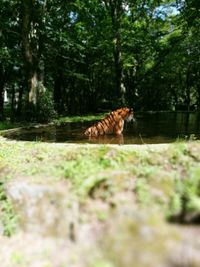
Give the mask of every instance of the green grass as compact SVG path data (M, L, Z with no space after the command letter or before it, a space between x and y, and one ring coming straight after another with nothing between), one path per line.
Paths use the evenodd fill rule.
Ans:
M2 178L1 176L0 187L0 215L1 221L3 228L3 233L4 235L9 237L14 234L16 229L17 223L17 216L14 211L13 207L13 203L11 201L7 196L5 188L6 184L9 180L9 177L5 175ZM2 172L2 168L1 167L0 173Z
M102 119L106 114L107 113L103 113L99 114L93 115L75 116L71 116L63 117L56 119L54 119L52 123L56 125L60 125L71 122L80 122L93 121Z
M0 131L10 129L19 127L23 126L22 123L18 123L9 121L3 121L5 122L0 122Z
M24 142L17 142L15 143L3 141L0 145L0 161L8 167L13 180L15 179L15 173L29 180L45 182L53 182L65 179L72 185L72 190L80 199L80 201L85 200L89 197L97 197L106 202L112 201L118 194L127 192L135 194L137 205L144 207L150 205L159 208L165 216L180 215L183 213L183 208L186 209L184 217L187 217L187 213L200 213L200 194L199 190L200 184L200 143L190 143L186 144L180 143L170 145L164 150L154 149L144 145L142 150L132 146L109 146L102 145L98 146L84 145L64 145Z
M75 116L72 116L60 117L56 119L54 119L50 122L48 124L44 123L44 125L52 125L59 126L67 124L67 123L78 122L96 121L102 119L106 114L107 113L103 113L99 114L93 115ZM28 128L39 124L34 123L24 122L12 122L9 120L5 120L7 121L0 122L0 135L4 135L4 131L22 127L28 127Z

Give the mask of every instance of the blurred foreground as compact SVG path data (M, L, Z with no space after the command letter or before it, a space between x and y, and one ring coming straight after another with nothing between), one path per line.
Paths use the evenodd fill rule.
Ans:
M1 267L74 267L181 267L200 266L200 243L197 237L200 233L199 221L200 215L200 169L199 165L200 157L200 143L194 142L185 144L181 143L170 145L120 146L112 145L104 146L92 145L79 145L53 144L7 141L2 138L0 145L0 241L1 245L0 256Z

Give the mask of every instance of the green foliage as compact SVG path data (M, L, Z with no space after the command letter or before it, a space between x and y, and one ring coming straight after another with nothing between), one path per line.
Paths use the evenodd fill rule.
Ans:
M17 219L16 214L15 214L13 209L13 205L11 201L7 196L4 188L7 178L4 178L5 181L4 182L2 178L0 184L0 206L1 222L3 226L3 234L6 236L10 237L15 232L17 223Z
M23 124L14 122L8 121L3 121L5 122L0 122L0 131L9 129L16 128L22 126L22 125Z
M51 93L47 92L41 93L39 95L36 107L36 115L37 121L42 122L47 122L51 120L56 116L55 110L54 109L54 105Z
M1 91L7 90L8 94L11 113L14 117L25 114L38 113L33 116L35 120L48 121L54 114L54 106L59 114L80 114L98 111L104 109L113 109L122 102L138 109L152 110L199 109L200 105L199 78L199 63L198 59L200 38L199 27L198 5L196 0L175 3L169 0L159 2L155 0L149 1L144 5L142 0L135 2L129 0L119 1L119 5L106 1L69 1L65 3L59 0L33 2L23 1L29 8L23 9L19 0L1 1L0 8L0 22L3 30L0 31L0 63ZM31 89L30 82L34 77L47 88L47 93L37 99L37 109L27 106L22 110L21 108ZM25 26L25 20L21 19L26 16L30 22ZM33 94L39 93L40 89L36 87ZM53 98L49 97L53 91ZM33 56L28 58L28 54Z
M149 189L150 189L146 180L147 179L142 178L138 179L138 180L136 184L135 190L137 197L138 200L140 204L142 204L144 206L148 205L150 202L151 198Z
M47 91L43 92L38 93L36 106L32 103L29 103L24 107L25 111L25 120L31 122L36 122L46 123L50 121L57 116L54 108L54 104L52 98L52 94Z
M174 214L177 218L177 220L183 222L191 222L194 220L199 218L200 214L200 175L199 177L200 172L200 168L195 168L190 176L190 177L177 178L175 181L175 191L172 197L171 202L171 206L170 210L172 218Z
M108 179L108 177L104 171L112 169L115 165L115 159L108 157L109 151L106 147L102 148L95 152L94 156L88 149L84 150L72 160L67 162L65 168L65 177L70 180L72 181L76 188L78 188L80 193L83 195L87 194L98 184ZM120 161L118 167L118 168L121 166ZM88 173L88 170L90 170L90 173Z
M9 237L15 233L16 229L17 222L17 218L13 210L13 206L11 202L12 201L7 200L3 202L2 209L2 221L3 225L4 235Z

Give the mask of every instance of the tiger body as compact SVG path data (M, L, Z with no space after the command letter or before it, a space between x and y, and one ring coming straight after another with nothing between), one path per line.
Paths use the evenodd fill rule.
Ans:
M86 130L84 133L86 136L98 136L110 134L120 135L123 131L124 125L124 121L131 121L133 118L133 110L125 107L126 108L121 108L114 111L113 111L103 119L98 122L92 126L87 129Z

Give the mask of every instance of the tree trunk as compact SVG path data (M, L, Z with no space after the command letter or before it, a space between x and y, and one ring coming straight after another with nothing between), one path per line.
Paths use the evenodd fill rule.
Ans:
M44 92L44 88L43 83L40 66L41 49L40 47L41 45L39 35L37 28L39 22L35 20L38 19L34 16L40 16L43 14L36 14L36 7L34 6L35 2L34 0L23 0L22 3L22 42L24 62L25 75L26 93L26 102L30 108L36 108L37 102L38 93L40 93L40 91Z
M187 71L186 78L186 97L185 101L187 109L187 111L190 111L190 102L191 104L190 91L191 87L190 82L190 66Z
M112 21L113 33L113 42L114 48L113 53L114 57L115 77L115 85L117 100L119 104L124 105L125 103L125 87L123 81L123 69L122 62L121 41L121 32L120 34L121 26L121 20L123 12L122 1L123 0L109 0L109 4L108 6L107 0L105 0L106 6L110 11L110 13Z
M0 64L0 121L4 119L4 90L5 80L5 76L2 64Z
M58 113L62 113L64 111L63 108L62 91L63 84L62 83L62 73L59 72L54 79L54 101L55 109Z
M11 91L11 121L14 121L15 111L15 103L16 105L15 98L15 87L13 83Z
M17 104L16 115L17 118L20 118L22 114L21 115L22 109L22 104L23 96L23 92L24 82L21 82L19 85L19 96Z
M0 121L2 121L4 117L4 89L2 85L4 84L0 84Z
M198 88L197 89L197 110L200 111L200 85L199 83L199 87L197 83Z

